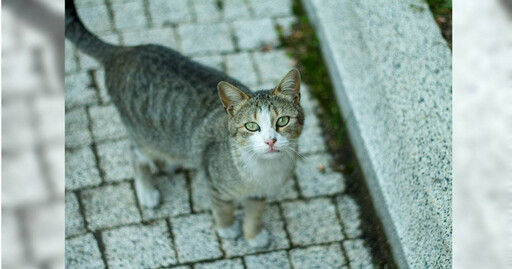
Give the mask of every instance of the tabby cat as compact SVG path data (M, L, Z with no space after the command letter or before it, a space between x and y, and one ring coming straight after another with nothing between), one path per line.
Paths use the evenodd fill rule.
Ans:
M196 171L198 177L207 183L215 224L220 237L235 238L241 234L241 226L234 218L234 201L245 201L245 211L243 222L244 236L251 247L266 247L269 242L268 232L263 228L261 219L266 198L279 192L292 175L296 161L298 142L304 123L304 114L300 104L300 74L295 68L289 71L274 89L253 92L236 80L219 71L199 64L171 49L155 45L127 47L111 45L102 41L86 29L79 18L72 0L66 0L66 36L77 48L101 62L105 69L105 83L112 101L118 109L132 143L132 155L137 196L141 206L154 207L160 203L160 193L151 181L156 171L174 167L182 167Z

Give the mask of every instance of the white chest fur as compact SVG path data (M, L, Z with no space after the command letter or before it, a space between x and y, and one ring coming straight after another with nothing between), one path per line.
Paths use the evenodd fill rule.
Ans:
M257 159L251 162L246 163L244 167L244 171L247 177L245 180L249 185L248 194L252 196L273 196L279 194L283 189L283 187L286 182L291 176L293 172L295 159L289 156L284 156L280 158L270 159Z

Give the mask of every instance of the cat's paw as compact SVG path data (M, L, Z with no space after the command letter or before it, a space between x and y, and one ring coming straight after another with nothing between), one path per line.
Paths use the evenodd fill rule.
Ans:
M268 246L270 242L270 237L268 232L266 229L262 229L260 233L258 235L251 239L247 240L248 244L251 248L264 248Z
M137 196L140 204L144 207L153 208L157 206L160 202L161 195L158 189L154 188L151 189L137 188Z
M230 239L234 239L241 235L241 226L239 221L235 221L232 225L227 227L221 228L217 228L217 231L220 237Z

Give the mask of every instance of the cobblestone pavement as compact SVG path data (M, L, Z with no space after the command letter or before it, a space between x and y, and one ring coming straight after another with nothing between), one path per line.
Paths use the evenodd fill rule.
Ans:
M134 192L132 169L127 155L129 143L116 111L106 94L103 78L105 72L96 61L78 51L70 44L66 43L66 265L70 268L201 268L373 268L369 251L361 238L359 208L351 197L344 194L345 182L343 175L328 169L331 158L326 150L318 120L314 114L316 104L304 85L302 102L306 112L306 125L300 141L300 153L305 156L300 161L292 184L284 195L270 202L264 214L264 224L271 234L271 245L265 250L251 250L242 238L235 240L220 239L215 232L203 184L184 172L173 175L159 175L158 185L163 195L163 203L158 209L146 209L139 205ZM79 13L87 26L104 40L123 45L154 43L172 47L200 62L226 72L255 89L273 87L295 63L283 49L279 49L279 32L286 35L295 19L289 0L244 1L240 0L125 0L121 1L83 0L77 2Z

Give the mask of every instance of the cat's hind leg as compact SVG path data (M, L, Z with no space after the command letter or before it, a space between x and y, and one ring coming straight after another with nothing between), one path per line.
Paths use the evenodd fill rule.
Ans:
M155 164L152 160L145 156L134 146L132 149L132 162L134 170L135 176L135 187L137 194L138 199L140 204L145 207L156 207L160 202L160 198L161 198L159 190L154 186L153 179L153 175L157 172L157 168Z

